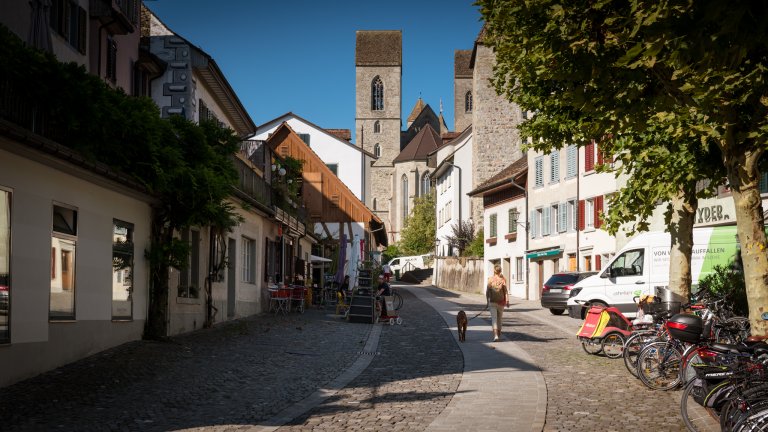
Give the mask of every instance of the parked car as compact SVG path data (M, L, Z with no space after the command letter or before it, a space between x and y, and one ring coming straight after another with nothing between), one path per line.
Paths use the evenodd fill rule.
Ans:
M544 284L541 297L541 304L543 308L548 308L553 315L561 315L566 309L566 304L568 299L571 295L571 290L576 283L584 279L597 273L598 272L562 272L554 274Z

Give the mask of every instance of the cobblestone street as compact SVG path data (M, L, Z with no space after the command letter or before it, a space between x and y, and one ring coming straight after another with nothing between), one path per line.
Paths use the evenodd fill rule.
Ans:
M519 375L543 374L546 391L544 431L619 431L646 428L667 431L684 430L678 411L679 392L652 392L627 373L622 361L584 354L574 335L580 323L565 316L552 316L534 302L515 300L505 315L504 335L508 340L492 345L480 340L480 331L469 332L467 343L459 345L442 315L423 299L447 300L473 317L485 307L481 296L454 293L430 287L409 286L400 290L405 300L401 312L403 326L349 324L329 310L312 308L303 315L292 314L287 317L264 315L197 332L165 342L139 341L114 349L0 390L0 431L156 431L179 430L212 431L275 430L386 430L421 431L430 428L456 404L461 381L468 376L462 350L473 346L490 351L510 343L526 352L536 367L518 369ZM541 430L541 425L507 424L501 429L479 420L474 430ZM521 387L505 389L521 402L534 397L521 380ZM486 311L471 323L489 329ZM483 404L483 392L465 395ZM499 368L480 372L498 374ZM470 411L461 415L473 419ZM515 404L509 410L521 409Z

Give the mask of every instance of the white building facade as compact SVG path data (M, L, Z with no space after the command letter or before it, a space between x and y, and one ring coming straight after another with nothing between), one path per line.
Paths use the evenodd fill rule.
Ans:
M602 224L599 216L606 211L607 196L617 191L617 181L612 173L596 173L595 166L605 162L595 143L591 142L581 147L572 145L547 153L528 151L528 185L529 205L528 216L530 221L528 258L529 262L530 285L537 288L531 290L529 299L538 299L544 282L553 274L562 271L598 271L616 252L616 239L600 228Z
M458 251L451 248L446 238L453 233L453 227L457 222L470 220L472 216L470 205L471 201L467 194L472 190L472 177L471 173L473 161L472 146L472 130L471 125L453 140L445 144L432 154L435 159L436 166L433 176L435 185L436 201L436 253L440 256L458 256Z

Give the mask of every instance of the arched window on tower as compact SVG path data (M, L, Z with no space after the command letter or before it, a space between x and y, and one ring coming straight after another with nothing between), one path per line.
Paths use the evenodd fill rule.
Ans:
M371 104L371 109L375 111L379 111L384 109L384 94L383 83L380 77L376 76L372 81L371 98L372 106Z
M423 174L422 178L421 191L422 196L424 196L430 193L430 176L428 171Z
M374 133L380 133L381 131L381 126L379 121L375 121L373 129Z
M401 194L402 206L403 221L404 223L409 214L409 198L408 179L406 175L404 174L401 179Z
M471 113L473 108L473 103L472 92L468 91L465 96L465 112L467 113Z
M381 147L378 143L374 145L374 154L377 158L381 157Z

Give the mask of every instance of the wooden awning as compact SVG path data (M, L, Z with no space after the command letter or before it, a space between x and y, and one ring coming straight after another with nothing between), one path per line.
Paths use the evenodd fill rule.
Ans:
M303 161L302 175L303 179L302 197L311 222L340 223L356 222L365 223L367 228L374 236L378 244L387 246L387 239L383 222L362 202L355 195L330 169L322 160L290 127L287 123L282 123L267 140L267 144L279 158L289 157Z

